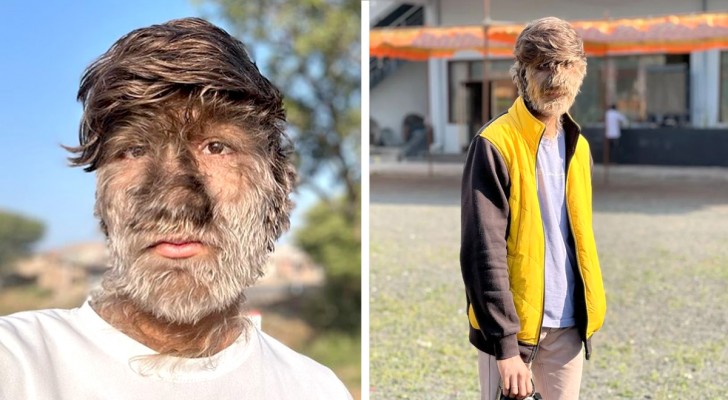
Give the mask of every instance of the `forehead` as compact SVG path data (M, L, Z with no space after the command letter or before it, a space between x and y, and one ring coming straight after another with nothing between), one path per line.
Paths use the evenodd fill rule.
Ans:
M228 139L242 141L251 139L245 122L237 118L227 115L197 108L190 108L158 106L134 110L111 126L110 137L130 137L147 141L163 142L178 141L188 141L211 136L222 136Z
M574 65L580 65L586 62L584 58L576 55L570 54L566 54L562 52L554 52L552 53L541 53L537 55L529 65L539 65L543 64L560 65L568 64L569 66Z
M528 65L538 65L546 63L557 64L585 62L585 55L583 51L583 46L579 40L575 38L561 37L557 35L546 35L536 38L531 41L524 42L521 47L516 49L516 58L522 63Z

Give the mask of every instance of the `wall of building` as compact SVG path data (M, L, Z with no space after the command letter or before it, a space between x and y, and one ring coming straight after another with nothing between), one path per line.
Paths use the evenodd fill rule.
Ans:
M654 0L552 0L548 1L532 0L490 0L490 16L492 20L518 22L523 22L550 15L566 19L576 20L630 17L698 12L707 11L725 11L728 7L728 0L659 0L659 9ZM441 21L442 25L474 25L481 24L483 20L484 2L480 0L440 0Z
M702 166L715 166L728 167L728 160L725 156L728 152L728 129L667 128L624 128L616 150L610 158L613 162L621 164L644 165ZM603 159L603 128L584 128L583 133L589 142L594 162L601 163Z
M370 26L372 26L374 22L386 15L399 4L399 2L389 1L373 0L369 2L370 8L369 12Z
M370 90L370 116L378 123L381 128L391 128L397 135L401 134L402 121L407 114L415 113L423 116L427 116L428 98L428 87L427 62L410 62L402 65L382 82Z

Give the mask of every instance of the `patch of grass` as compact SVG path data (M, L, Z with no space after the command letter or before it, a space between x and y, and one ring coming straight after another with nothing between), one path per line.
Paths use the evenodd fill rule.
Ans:
M372 206L372 223L371 262L371 286L377 289L372 291L370 309L371 344L370 349L371 399L470 399L478 397L477 353L467 340L467 319L464 312L465 303L456 247L448 240L443 240L442 235L448 236L459 232L459 211L456 207L436 206L399 207L395 206Z
M705 191L693 190L676 199L660 187L637 185L628 199L611 191L596 192L595 197L602 206L595 211L594 221L608 304L606 324L593 338L594 356L585 365L580 398L635 399L720 398L728 371L728 319L724 305L728 303L728 248L724 245L728 232L728 190L713 199L705 197ZM479 395L476 351L469 343L464 291L459 265L460 212L455 192L452 205L422 205L420 201L372 204L370 211L371 250L370 357L371 399L473 399ZM395 188L406 200L409 188L403 183Z

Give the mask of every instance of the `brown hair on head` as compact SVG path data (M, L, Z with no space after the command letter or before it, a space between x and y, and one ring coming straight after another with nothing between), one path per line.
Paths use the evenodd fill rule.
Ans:
M526 75L526 68L530 66L534 67L546 64L550 65L566 63L582 63L585 71L586 65L586 58L581 37L567 21L554 17L546 17L530 22L518 36L514 50L515 62L511 69L511 76L519 91L519 95L523 96L526 91L527 84Z
M118 126L131 123L134 117L154 115L158 112L169 112L169 108L181 103L186 105L183 115L188 119L192 110L200 113L216 115L221 119L242 124L246 128L267 133L269 155L286 163L290 145L284 133L285 117L281 94L275 86L261 74L249 57L243 44L223 30L202 19L196 18L184 18L132 31L117 41L111 48L88 67L82 77L78 97L83 106L83 114L79 130L79 146L66 148L77 155L69 159L74 166L86 166L85 171L95 171L104 159L104 144Z

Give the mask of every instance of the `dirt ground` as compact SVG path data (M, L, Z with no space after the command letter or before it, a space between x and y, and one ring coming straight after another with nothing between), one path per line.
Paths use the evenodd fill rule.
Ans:
M606 184L603 169L594 166L594 226L607 294L608 310L605 326L594 337L593 359L585 364L581 399L662 399L699 397L718 398L724 394L728 375L728 240L728 169L611 166ZM472 399L478 396L476 352L468 343L464 293L458 258L460 233L459 211L460 165L435 165L429 177L427 164L372 166L370 222L371 258L370 353L371 399Z

